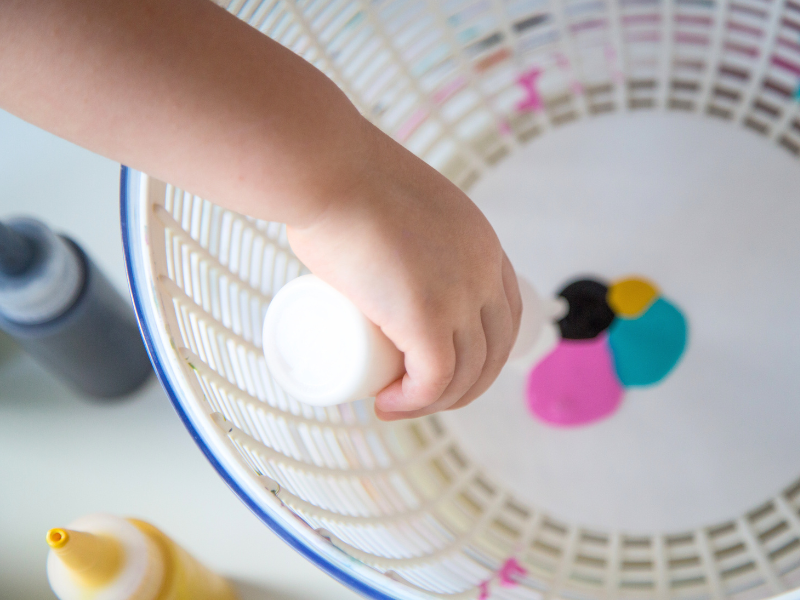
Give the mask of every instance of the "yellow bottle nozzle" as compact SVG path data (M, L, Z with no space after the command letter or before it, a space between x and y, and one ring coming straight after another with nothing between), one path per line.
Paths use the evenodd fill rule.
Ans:
M123 566L123 551L119 542L111 536L95 534L61 528L55 528L48 531L46 537L47 542L51 549L69 570L74 577L87 587L101 586L107 583L117 575Z
M66 530L59 528L53 528L47 532L46 540L49 546L53 549L58 549L62 547L67 543L69 536Z

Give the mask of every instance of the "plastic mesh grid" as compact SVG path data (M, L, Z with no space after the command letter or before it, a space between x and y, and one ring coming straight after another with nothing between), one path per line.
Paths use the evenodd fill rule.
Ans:
M164 331L170 338L195 395L183 398L216 425L249 468L249 476L349 556L402 583L405 588L450 597L590 599L594 598L757 599L800 586L800 482L736 520L686 532L635 536L586 529L559 521L509 495L490 475L475 468L436 416L398 425L377 422L367 401L325 409L306 406L289 397L272 381L261 352L260 327L272 294L304 270L287 245L283 226L242 217L166 184L150 181L138 207L145 216L154 288L160 299ZM559 125L608 113L654 109L697 112L743 125L794 154L800 154L800 124L795 97L800 75L800 5L790 0L674 0L563 1L519 0L354 2L345 0L303 2L238 0L222 6L307 59L336 81L373 122L465 189L516 147ZM511 588L502 586L496 574L511 555L526 569Z

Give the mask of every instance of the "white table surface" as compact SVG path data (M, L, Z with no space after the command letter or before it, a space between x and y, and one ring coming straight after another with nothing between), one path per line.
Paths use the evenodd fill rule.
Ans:
M207 565L237 581L244 599L301 599L351 600L359 597L312 565L268 530L223 483L191 439L154 376L139 392L124 400L99 403L74 394L34 362L0 338L0 597L7 599L52 599L45 575L46 531L84 514L100 511L141 518L155 524ZM17 214L33 215L77 240L127 297L119 220L119 165L59 139L0 111L0 219Z

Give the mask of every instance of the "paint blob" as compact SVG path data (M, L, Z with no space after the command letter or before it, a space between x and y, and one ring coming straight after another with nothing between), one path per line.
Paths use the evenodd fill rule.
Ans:
M554 426L576 426L590 423L611 415L618 408L623 396L623 389L615 372L607 334L603 333L592 339L584 340L562 339L551 353L535 366L529 375L526 390L529 410L539 419Z
M638 276L618 281L611 285L608 291L607 301L611 309L619 316L630 318L636 318L645 312L657 298L659 293L658 288L651 282Z
M644 386L659 382L675 367L685 348L687 339L687 324L681 312L667 300L659 297L642 316L634 319L617 318L609 330L609 341L613 356L617 375L624 386Z
M568 313L559 322L562 339L591 339L609 327L615 316L607 302L608 286L598 281L590 279L583 279L571 282L558 294L567 300L569 307Z
M669 374L681 358L687 343L687 322L680 310L661 296L658 287L646 278L636 276L618 280L608 287L604 282L589 278L572 281L558 294L568 302L569 310L557 323L551 322L537 331L539 338L529 351L517 358L517 365L526 364L529 370L526 392L528 406L533 415L550 425L564 427L584 425L610 416L622 402L625 387L654 385Z

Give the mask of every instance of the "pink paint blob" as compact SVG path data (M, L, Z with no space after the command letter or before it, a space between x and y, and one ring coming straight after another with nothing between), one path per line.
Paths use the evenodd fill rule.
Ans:
M553 351L537 364L529 374L526 392L529 408L536 417L549 424L566 427L584 425L610 416L619 406L623 397L623 389L616 375L607 334L603 333L592 339L584 340L562 339Z

